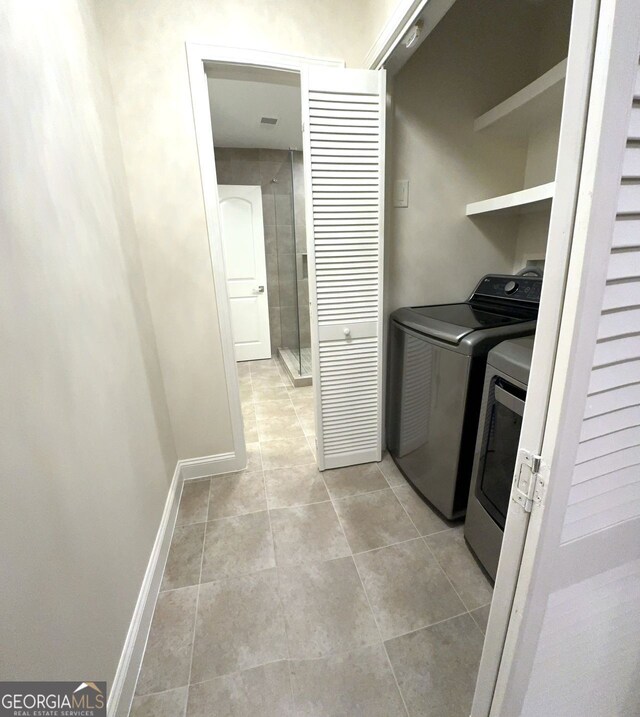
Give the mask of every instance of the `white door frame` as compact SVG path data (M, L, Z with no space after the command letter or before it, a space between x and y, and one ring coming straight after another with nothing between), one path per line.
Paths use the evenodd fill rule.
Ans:
M241 48L228 47L187 41L185 45L202 189L209 244L212 274L215 291L225 373L236 465L234 469L239 470L246 466L246 448L239 387L231 326L230 309L222 245L214 145L205 63L223 63L297 72L301 73L308 65L322 65L330 67L344 67L344 61L285 54Z

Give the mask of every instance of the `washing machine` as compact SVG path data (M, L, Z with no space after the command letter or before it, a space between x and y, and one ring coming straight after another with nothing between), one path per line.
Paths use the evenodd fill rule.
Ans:
M390 320L387 385L386 436L388 449L396 464L415 489L448 519L460 518L466 511L481 402L487 353L495 346L505 340L534 334L543 279L536 277L491 274L483 277L465 302L400 308L391 314Z
M466 541L489 575L495 580L515 468L533 349L533 338L521 338L503 342L491 350L488 355L480 419L464 531Z

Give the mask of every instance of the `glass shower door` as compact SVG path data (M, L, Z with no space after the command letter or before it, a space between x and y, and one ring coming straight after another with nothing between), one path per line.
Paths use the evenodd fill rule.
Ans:
M302 162L302 153L291 149L288 153L288 167L279 173L278 181L273 183L276 218L276 231L278 267L279 302L281 337L280 356L287 367L296 386L311 382L309 303L304 215L304 192Z

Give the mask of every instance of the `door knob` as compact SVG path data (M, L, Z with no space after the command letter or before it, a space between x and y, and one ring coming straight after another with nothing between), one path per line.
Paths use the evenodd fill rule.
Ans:
M344 335L348 337L349 335L350 337L351 332L350 328L344 328L343 331Z
M265 289L264 285L259 285L257 288L256 293L264 293Z

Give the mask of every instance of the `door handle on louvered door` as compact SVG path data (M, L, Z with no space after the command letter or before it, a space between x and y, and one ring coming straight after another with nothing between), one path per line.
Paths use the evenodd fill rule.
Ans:
M255 293L260 294L264 293L265 289L264 285L259 285L254 291Z

